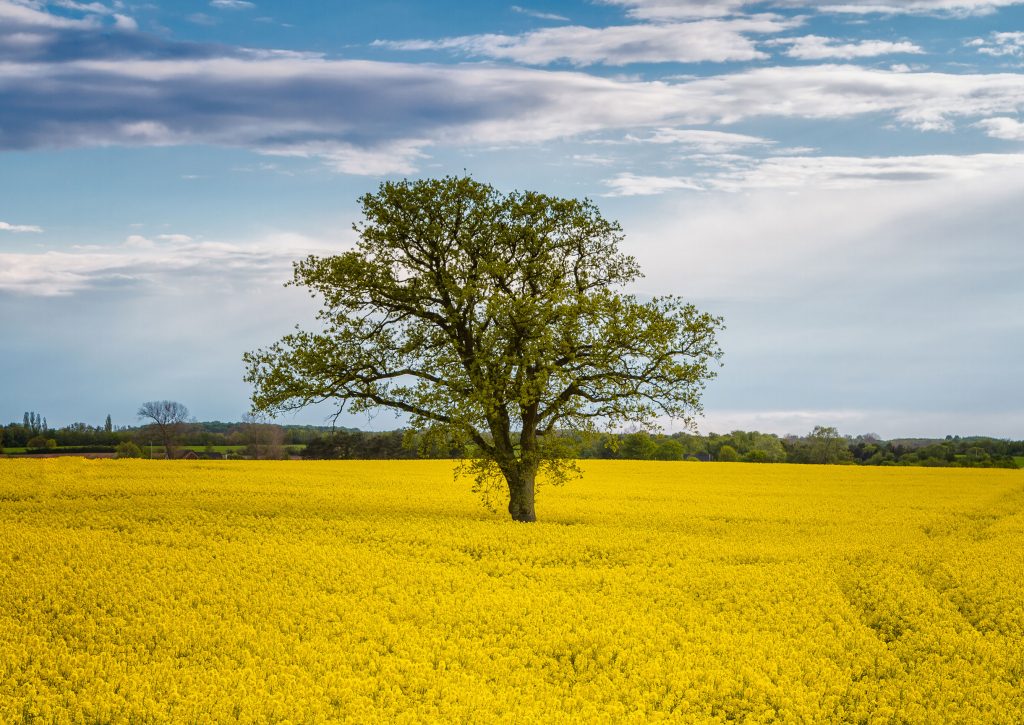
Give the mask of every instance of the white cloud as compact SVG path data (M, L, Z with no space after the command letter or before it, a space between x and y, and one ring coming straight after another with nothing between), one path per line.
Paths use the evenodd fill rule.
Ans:
M665 177L637 175L630 173L622 173L604 182L611 189L605 196L642 196L663 194L667 191L684 189L693 190L701 190L702 188L699 184L691 179L683 177Z
M1014 112L1024 105L1024 76L1010 73L982 74L907 73L867 69L851 65L823 65L800 67L776 67L751 70L736 74L697 79L677 86L696 107L707 109L705 119L728 123L750 118L770 116L814 119L851 117L871 113L891 113L902 123L923 130L950 130L955 117Z
M605 4L618 6L626 8L629 16L646 20L668 21L686 19L724 17L741 12L748 2L741 0L598 0Z
M9 27L29 26L38 28L59 29L82 29L95 28L98 24L95 18L75 19L58 16L43 11L34 7L12 2L5 0L0 0L0 30L5 24Z
M558 14L540 11L535 10L516 5L512 5L510 9L514 12L543 20L558 21L568 21L569 18Z
M0 232L5 231L15 233L40 233L44 230L41 227L33 225L19 225L11 224L6 222L0 221Z
M200 242L182 234L166 234L157 236L159 243L141 235L130 235L123 244L101 245L80 245L69 250L55 249L26 253L0 253L0 291L33 296L66 296L106 285L141 285L159 289L172 289L181 284L194 285L195 278L208 275L227 285L237 282L244 286L277 284L288 278L291 261L306 254L328 251L332 245L312 238L294 234L277 235L255 243Z
M122 123L118 129L118 135L128 143L152 146L160 146L173 145L179 140L177 134L166 124L156 121L147 120Z
M628 135L626 140L641 143L677 145L710 154L724 153L745 147L773 145L772 140L750 135L711 130L699 129L660 128L645 136Z
M236 10L243 10L255 8L255 3L244 0L211 0L210 5L215 8L219 9Z
M991 14L1002 8L1021 4L1021 0L903 0L899 2L879 2L875 0L827 0L816 4L803 0L788 0L787 4L800 7L812 7L819 12L829 12L853 14L920 15L930 15L954 17L962 17Z
M967 42L967 46L976 48L977 52L992 56L1024 56L1024 32L1015 31L1011 32L993 32L988 39L976 38Z
M615 159L608 157L595 154L575 154L570 157L573 162L586 165L609 166L615 163Z
M281 145L262 150L269 155L306 158L318 158L330 167L346 174L377 176L393 173L413 173L416 169L416 161L427 157L423 149L430 145L430 141L422 139L409 139L400 141L383 143L368 148L340 142L313 142Z
M777 16L763 15L731 20L710 20L662 25L643 24L597 28L570 26L542 29L516 36L491 34L455 37L438 40L374 41L375 45L401 50L454 50L468 55L515 61L530 65L545 65L564 60L578 66L601 64L618 66L634 63L689 62L711 61L716 62L762 59L766 57L745 34L750 33L764 34L782 32L801 24L801 20L788 20Z
M874 0L776 0L768 6L798 8L824 12L855 14L878 14L897 15L904 14L949 16L958 17L991 14L1000 8L1021 4L1022 0L905 0L885 2ZM625 7L629 16L649 20L674 20L701 17L724 17L740 13L750 6L762 6L766 3L748 2L740 0L653 0L601 0L607 4Z
M916 184L939 181L967 181L1005 170L1024 169L1024 154L928 155L885 157L819 156L778 156L759 159L735 154L709 155L702 159L710 169L694 176L639 176L625 172L603 182L613 190L607 196L631 196L660 194L674 190L741 192L756 189L773 189L797 191L812 189L856 189L895 184Z
M198 12L190 14L186 18L188 21L194 24L204 26L212 26L217 24L218 20L205 13Z
M134 19L126 15L115 13L113 17L115 21L114 27L118 30L127 31L134 31L138 30L138 24Z
M152 240L142 235L134 234L127 237L124 243L124 246L130 248L150 248L156 246L156 243Z
M965 181L1003 170L1024 168L1024 154L976 154L972 155L930 155L882 157L794 156L750 160L746 167L727 169L704 181L705 188L734 192L753 188L798 189L853 189L893 183L914 183L940 180Z
M104 16L112 17L114 30L130 32L136 31L138 26L135 20L119 11L124 4L117 2L111 7L99 2L78 2L74 0L55 0L48 3L25 3L8 0L0 0L0 35L4 35L2 26L7 23L10 27L29 26L41 29L62 30L74 29L87 30L99 28ZM46 4L83 14L83 18L71 18L54 15L45 11Z
M113 14L114 10L99 2L77 2L74 0L57 0L51 5L79 12L103 15Z
M996 117L981 120L974 125L986 131L987 135L994 138L1005 140L1024 140L1024 123L1012 118L1004 117Z
M866 40L854 42L844 42L839 39L814 35L774 40L768 44L789 46L785 53L789 57L805 60L819 60L831 58L848 59L885 55L897 53L906 54L920 54L924 52L919 46L908 41L893 42L877 40Z

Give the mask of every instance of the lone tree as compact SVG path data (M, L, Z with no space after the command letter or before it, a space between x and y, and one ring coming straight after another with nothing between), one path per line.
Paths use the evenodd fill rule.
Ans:
M846 438L842 437L836 428L817 425L807 437L809 462L823 464L835 464L853 461Z
M163 401L149 401L140 406L137 414L140 419L150 419L159 436L165 449L165 455L169 459L174 457L175 445L187 426L190 416L187 407L176 401L161 400Z
M661 415L692 422L712 362L722 354L714 337L722 321L672 296L642 301L620 289L641 276L636 260L617 250L623 237L618 223L604 219L593 203L526 192L503 193L465 176L431 180L390 182L360 199L364 221L353 226L360 237L353 250L327 257L310 256L294 264L292 285L307 287L324 304L317 316L323 329L316 332L297 330L269 347L245 354L246 381L253 384L253 411L272 414L330 400L356 413L383 407L405 412L423 440L464 445L471 452L467 466L483 496L507 488L510 514L515 521L535 521L535 488L539 471L556 484L580 473L560 445L559 430L589 431L626 424L653 425Z

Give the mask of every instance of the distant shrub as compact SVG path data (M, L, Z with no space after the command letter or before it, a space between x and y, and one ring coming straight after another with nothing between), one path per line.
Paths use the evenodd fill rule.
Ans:
M32 438L26 443L26 448L40 450L55 449L57 446L56 440L51 438L48 439L41 435Z
M723 462L734 462L739 460L739 455L735 448L730 445L726 444L719 449L717 460Z
M679 441L669 438L658 443L654 455L655 460L670 460L675 461L682 460L685 456L686 451L683 445Z
M117 458L142 458L142 450L137 444L131 441L125 441L117 445L115 452Z

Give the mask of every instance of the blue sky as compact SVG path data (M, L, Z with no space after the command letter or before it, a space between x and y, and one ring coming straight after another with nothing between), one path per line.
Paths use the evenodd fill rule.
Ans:
M679 294L726 318L725 365L706 393L702 430L755 429L802 434L817 424L890 436L969 434L1024 437L1024 307L1020 201L1024 190L1024 3L1011 0L785 0L749 4L740 0L606 0L530 3L423 1L351 3L222 0L170 2L0 0L0 422L37 410L54 426L73 422L133 424L139 403L164 398L182 401L199 419L239 419L248 407L240 354L272 342L298 323L312 323L313 304L300 290L282 288L294 258L351 246L357 197L386 180L468 172L497 186L592 198L626 229L626 250L638 257L647 274L634 292ZM339 421L366 428L394 428L395 420L385 415ZM318 408L285 421L320 423L329 411Z

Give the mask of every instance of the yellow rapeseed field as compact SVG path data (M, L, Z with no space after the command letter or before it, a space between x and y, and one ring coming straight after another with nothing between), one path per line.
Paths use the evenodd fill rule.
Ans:
M482 508L465 481L454 483L449 462L169 462L57 460L0 460L0 723L416 722L718 722L1021 723L1024 713L1024 471L589 461L582 480L540 491L537 525L517 524Z

